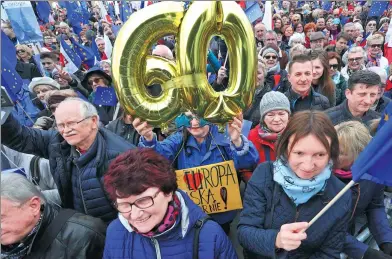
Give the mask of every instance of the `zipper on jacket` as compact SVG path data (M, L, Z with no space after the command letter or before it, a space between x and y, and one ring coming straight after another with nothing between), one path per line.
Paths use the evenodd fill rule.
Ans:
M158 241L154 238L151 238L151 240L154 246L156 252L157 258L157 259L161 259L161 257L162 259L161 254Z
M81 197L84 210L84 213L87 215L89 215L87 209L84 199L83 192L81 186L81 176L80 171L81 173L80 169L76 163L74 163L78 170L78 176L79 188Z

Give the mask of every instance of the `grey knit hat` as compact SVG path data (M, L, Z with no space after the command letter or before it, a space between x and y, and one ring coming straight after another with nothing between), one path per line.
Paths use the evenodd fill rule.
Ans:
M269 112L275 110L284 110L288 112L289 114L291 113L290 108L290 103L288 99L283 93L276 91L270 91L264 95L260 103L260 117L262 122L264 120L264 116Z

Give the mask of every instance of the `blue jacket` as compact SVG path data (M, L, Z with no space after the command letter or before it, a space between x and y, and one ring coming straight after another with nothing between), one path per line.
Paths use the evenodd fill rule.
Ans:
M281 225L297 222L309 222L345 185L333 175L329 180L324 190L311 198L308 202L297 207L285 193L280 185L273 181L273 167L271 162L266 162L261 164L257 167L248 183L245 191L244 206L238 226L238 238L240 243L246 250L250 252L250 259L257 258L270 258L274 256L275 250L275 241ZM287 258L305 258L324 259L340 258L340 252L342 252L351 213L351 192L346 192L331 208L306 231L307 237L298 249L287 252ZM275 206L271 226L265 230L266 218L271 218L271 214L272 202ZM274 184L277 187L276 195L273 195Z
M194 226L197 220L203 218L206 214L195 204L190 199L184 192L178 190L177 194L181 203L181 212L178 216L180 220L177 220L174 227L159 235L149 238L133 232L127 220L120 214L118 218L109 225L107 232L104 254L104 259L180 259L191 259L192 257L194 234L195 230ZM218 259L233 259L238 257L231 243L225 233L216 222L210 220L205 223L200 232L199 241L199 258Z
M225 160L233 160L238 175L238 169L252 169L256 167L259 159L258 153L254 146L246 137L242 136L243 145L240 149L236 149L234 145L230 143L230 140L225 139L224 135L219 133L217 126L213 125L210 128L210 134L202 144L198 144L195 138L190 134L182 149L183 133L179 132L173 134L163 141L159 142L155 139L151 142L147 142L142 136L139 143L139 147L153 147L156 151L172 161L178 164L173 166L179 170L183 169L223 162L224 160L222 154L225 158ZM211 217L220 224L224 224L233 220L236 214L236 211L227 212L211 214Z
M352 192L352 204L355 209L352 224L355 224L355 217L366 214L369 230L379 246L384 243L392 243L392 230L389 224L385 210L384 201L384 185L378 184L367 180L363 180L359 183L350 188ZM349 233L347 233L346 240L344 247L344 251L350 258L357 259L362 259L369 246L359 241Z
M46 131L22 126L11 116L10 116L2 126L1 137L3 144L17 151L25 153L32 154L49 159L50 169L59 192L62 202L63 208L70 208L89 215L100 218L105 221L109 222L117 217L116 211L105 194L102 183L102 178L111 160L123 152L134 147L133 145L125 141L120 137L104 128L99 128L96 139L91 147L84 155L80 156L75 149L67 143L57 131L52 130Z

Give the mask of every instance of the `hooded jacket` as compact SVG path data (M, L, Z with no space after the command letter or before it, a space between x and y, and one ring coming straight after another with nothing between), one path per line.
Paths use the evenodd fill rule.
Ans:
M181 203L181 211L173 227L163 233L150 238L146 237L134 232L127 220L120 214L118 219L112 222L108 228L103 259L191 259L192 257L194 234L195 230L194 226L197 220L206 216L198 206L183 192L179 190L176 193ZM218 259L234 259L238 257L231 243L226 235L219 225L213 221L206 221L200 232L199 239L199 258Z

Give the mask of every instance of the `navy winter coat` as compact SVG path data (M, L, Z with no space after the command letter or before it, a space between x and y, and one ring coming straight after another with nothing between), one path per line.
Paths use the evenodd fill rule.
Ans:
M157 141L156 138L151 142L147 142L143 137L140 138L139 147L153 147L156 151L164 156L171 161L174 161L178 153L177 164L173 166L180 170L183 169L218 163L222 162L226 160L233 160L238 175L238 169L251 169L255 168L259 159L258 152L254 146L246 137L242 136L243 143L243 147L237 150L229 140L225 139L223 135L218 132L217 126L213 125L210 128L210 134L202 144L198 144L195 138L191 134L187 139L187 141L182 149L183 134L182 132L178 132L169 136L168 138L163 141ZM211 214L211 217L220 224L224 224L233 220L236 214L236 211L232 211L228 212ZM225 160L223 159L222 154L225 158Z
M47 131L21 126L11 115L2 126L1 134L2 144L20 152L36 155L48 159L53 177L58 189L62 202L63 208L70 208L89 215L100 218L108 223L117 217L116 211L106 196L103 187L102 178L111 160L123 152L135 147L133 145L125 141L120 137L104 128L99 128L96 139L88 151L82 156L71 146L67 143L57 131L51 130Z
M107 235L104 253L104 259L192 259L193 243L195 229L194 226L198 219L204 218L206 215L185 193L181 191L177 191L176 193L180 200L181 204L181 211L175 224L174 227L159 235L149 238L141 235L134 232L125 218L121 216L110 224L107 231ZM199 258L206 259L234 259L238 257L231 243L225 233L216 222L209 220L203 226L200 232L199 239Z
M392 230L389 224L385 210L384 201L384 185L378 184L367 180L363 180L351 187L352 195L352 204L355 209L352 224L354 224L356 217L366 214L368 226L372 235L379 246L384 243L392 243ZM350 258L357 259L362 259L369 246L359 241L349 233L346 235L346 241L344 247L344 251Z
M257 167L248 183L245 191L244 206L238 226L238 238L240 243L247 251L251 252L249 258L270 258L274 256L275 252L275 243L277 235L282 225L297 222L309 222L345 185L333 175L328 181L325 189L314 196L306 203L296 207L292 201L285 193L281 186L273 181L273 167L272 162L266 162L261 164ZM298 249L288 252L286 258L322 259L340 258L340 253L342 252L351 213L351 192L346 192L331 208L306 231L307 237ZM272 202L276 205L272 217L272 222L271 227L265 228L266 218L270 218L271 214ZM276 195L273 195L274 185L276 185Z

